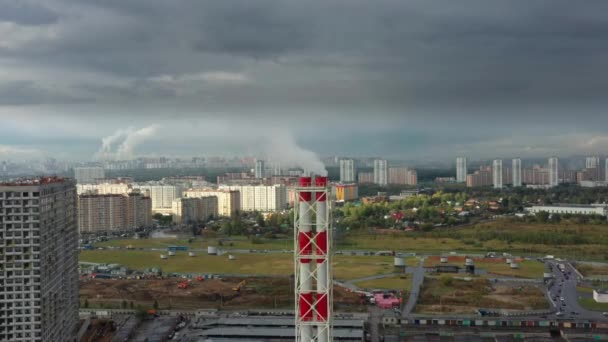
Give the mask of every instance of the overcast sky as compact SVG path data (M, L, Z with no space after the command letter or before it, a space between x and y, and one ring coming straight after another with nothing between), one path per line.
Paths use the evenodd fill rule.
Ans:
M123 139L137 131L126 154L182 156L225 154L236 155L269 155L278 146L301 146L322 155L381 156L404 159L439 160L464 155L473 158L608 153L608 1L510 0L499 1L319 0L181 1L153 0L0 0L0 159L45 156L91 160L99 156L103 138L124 132ZM114 144L110 153L116 154L120 144Z

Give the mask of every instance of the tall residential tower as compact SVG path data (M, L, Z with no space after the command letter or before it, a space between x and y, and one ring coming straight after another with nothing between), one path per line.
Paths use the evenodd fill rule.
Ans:
M76 341L79 302L78 285L78 240L76 202L77 198L74 181L53 177L44 178L0 184L0 288L0 341Z
M460 183L465 182L466 182L467 172L467 158L465 157L457 157L456 162L456 181Z
M556 186L559 184L558 171L558 158L556 157L552 157L548 159L549 169L549 186L552 187Z
M355 171L354 160L352 159L341 159L340 162L340 182L345 183L352 183L356 181L355 178Z
M501 189L503 186L503 177L502 160L494 160L493 163L493 169L492 167L493 173L493 184L494 188Z
M516 158L512 160L512 186L515 187L521 187L522 185L522 180L521 159L517 158Z
M374 183L378 185L387 185L388 183L388 161L384 159L376 159L378 160L374 160Z

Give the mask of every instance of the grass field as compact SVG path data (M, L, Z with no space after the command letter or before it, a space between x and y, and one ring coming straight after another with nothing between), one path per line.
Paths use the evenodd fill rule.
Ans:
M209 246L219 247L219 239L210 239L196 238L191 240L182 238L175 239L171 238L150 238L148 239L116 239L95 244L96 247L124 247L131 246L134 248L165 248L170 245L187 246L190 248L203 249ZM293 240L286 239L284 240L272 240L262 239L260 243L255 243L245 238L235 238L229 240L223 239L223 248L239 249L274 250L293 249Z
M592 298L582 298L580 299L579 300L579 304L584 308L588 310L592 310L599 311L608 312L608 303L598 303Z
M520 261L519 263L520 269L512 269L508 263L507 265L503 258L474 258L475 268L484 270L488 272L488 277L492 277L496 275L509 277L530 278L542 278L544 270L544 264L535 260L525 261ZM448 263L457 265L462 267L464 264L464 257L460 256L448 256ZM429 257L425 259L424 267L432 267L439 264L439 257Z
M463 253L481 253L489 251L508 251L512 253L531 255L541 255L552 254L577 258L581 257L594 260L603 260L607 259L608 241L608 226L602 225L546 224L533 224L522 222L513 222L502 220L498 220L464 228L457 228L440 231L436 234L430 233L426 235L417 232L382 235L372 235L365 233L352 233L337 244L339 249L358 249L391 250L422 252L442 252L457 251ZM543 243L531 243L511 242L500 240L478 241L479 232L494 231L515 234L525 232L559 233L565 231L572 233L584 235L590 243L569 245L568 244L554 245Z
M402 278L401 276L395 276L391 277L373 280L358 282L354 284L360 288L371 289L381 289L400 290L411 291L412 281L410 276Z
M468 281L446 277L432 278L427 277L423 286L415 312L428 314L443 313L474 313L476 309L483 308L517 310L526 310L543 309L548 307L548 303L543 293L539 288L532 286L513 287L505 285L491 285L487 279L477 278Z
M608 275L608 265L604 266L599 266L587 264L578 264L577 263L576 268L582 275L587 277L588 276L592 277L595 276L604 276Z
M92 251L82 251L80 255L80 261L99 263L115 263L123 265L131 269L140 270L152 267L161 267L164 272L173 273L211 273L234 274L269 275L291 275L293 271L293 261L291 254L236 254L237 260L229 260L227 255L219 256L211 256L204 254L194 257L188 257L186 252L178 252L176 256L171 257L167 260L160 260L160 253L152 251L124 250L96 250ZM374 256L338 256L334 257L333 269L335 279L346 280L355 279L373 275L386 274L394 272L392 257Z

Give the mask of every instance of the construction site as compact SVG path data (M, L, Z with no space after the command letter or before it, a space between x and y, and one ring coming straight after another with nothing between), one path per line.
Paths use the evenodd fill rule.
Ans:
M280 309L293 309L294 302L293 287L293 279L288 277L274 278L261 278L252 278L192 279L188 280L177 278L133 280L119 279L90 279L82 280L80 284L80 301L82 307L105 309L116 309L153 308L155 301L160 309L194 310L207 308L224 309L242 309L257 308ZM366 311L365 297L358 293L352 292L340 287L334 287L335 307L350 311Z

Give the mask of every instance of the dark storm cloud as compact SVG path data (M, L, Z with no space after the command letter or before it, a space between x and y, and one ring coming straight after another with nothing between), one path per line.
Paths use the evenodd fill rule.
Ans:
M0 3L0 22L4 21L24 25L46 25L54 23L59 19L59 14L46 7L42 4L36 4L32 2L24 0L2 0Z
M103 119L125 116L151 124L168 113L177 118L233 118L236 125L253 116L262 127L277 117L291 128L299 114L333 117L334 128L328 129L335 142L352 139L352 128L379 128L367 136L380 150L423 152L423 145L459 146L462 151L472 150L473 143L485 142L484 146L502 146L503 150L523 148L503 138L515 131L534 136L542 129L559 131L556 136L575 126L582 133L608 123L608 116L603 115L608 84L608 0L578 2L562 0L515 1L341 0L169 1L163 0L43 0L22 2L8 0L0 11L0 107L53 104L91 103L86 112L103 113ZM526 145L533 150L535 141L522 138ZM445 125L460 124L458 131ZM401 140L408 148L398 147ZM536 125L528 129L523 123Z

